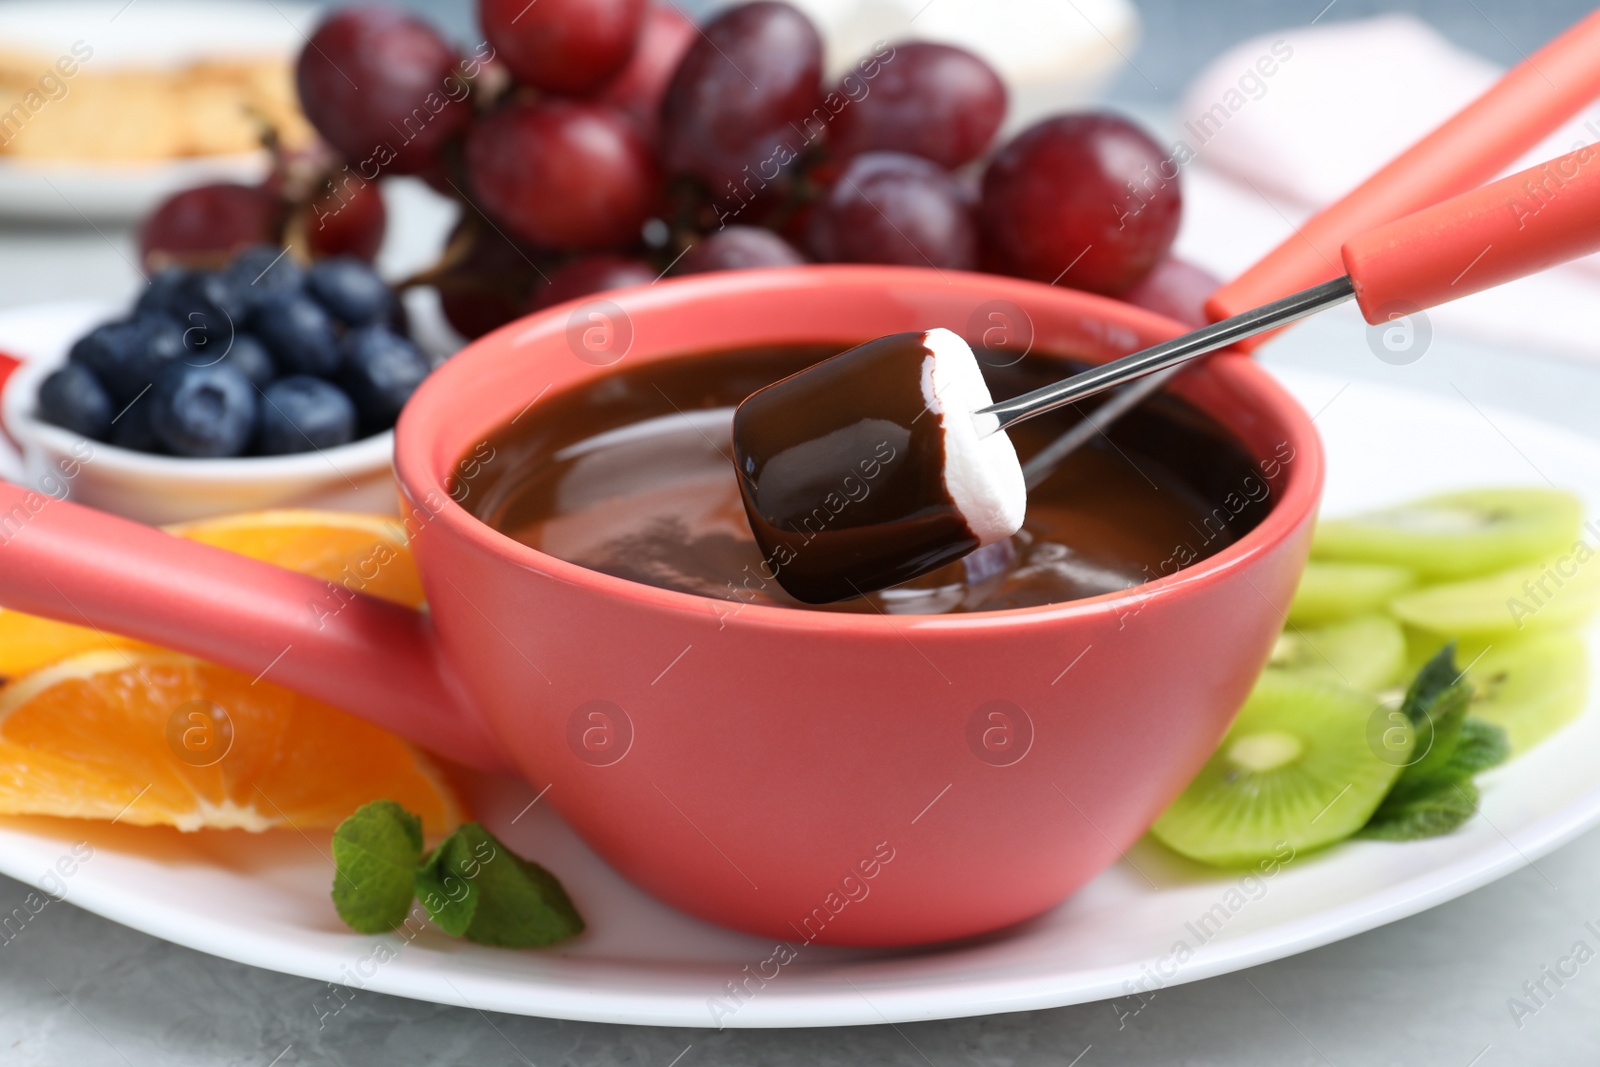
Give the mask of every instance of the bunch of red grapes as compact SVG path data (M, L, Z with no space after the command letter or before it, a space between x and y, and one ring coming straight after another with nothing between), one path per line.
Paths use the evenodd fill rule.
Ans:
M375 245L384 224L360 206L380 174L413 174L463 203L461 220L437 268L416 279L438 287L446 315L465 336L479 335L527 312L602 290L695 272L827 262L874 263L1003 273L1128 298L1193 320L1210 281L1167 257L1182 209L1176 168L1147 133L1104 111L1064 114L1041 121L994 149L1007 107L1006 85L984 61L964 49L927 42L882 43L833 84L824 81L823 41L807 16L785 2L762 0L733 7L698 29L669 3L641 0L479 0L484 43L459 51L423 21L390 6L364 5L337 10L313 33L297 64L302 109L340 159L312 189L315 202L279 203L276 219L242 224L283 228L282 215L299 219L314 254L333 224L347 253L354 230ZM145 252L177 244L161 224L169 203L145 227ZM231 240L238 227L212 226ZM194 189L176 199L212 196Z

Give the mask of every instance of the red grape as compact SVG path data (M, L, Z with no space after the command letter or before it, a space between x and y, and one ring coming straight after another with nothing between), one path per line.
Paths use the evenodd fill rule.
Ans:
M458 189L462 184L447 159L432 165L424 171L418 172L415 176L424 182L435 191L446 197L459 198Z
M614 246L636 240L656 201L658 178L651 155L639 134L620 112L603 105L547 98L538 102L514 101L471 127L465 149L469 175L485 209L520 237L544 247L561 250Z
M1177 167L1146 134L1125 119L1108 113L1081 113L1048 118L1022 132L996 155L984 176L980 222L985 245L995 267L1005 273L1116 296L1140 281L1168 251L1177 231L1182 206Z
M467 283L446 286L442 282L439 289L441 309L446 319L461 336L471 340L478 338L520 317L526 310L525 294L515 294L495 289L476 288Z
M664 163L671 172L699 177L719 196L735 180L751 192L776 179L806 146L805 121L819 106L823 51L817 30L801 11L775 0L759 0L729 9L706 26L683 59L667 89L662 108L661 144Z
M337 175L333 181L324 185L323 190L308 203L306 221L307 237L312 257L350 255L372 262L381 246L386 227L386 210L378 185L345 175Z
M184 190L163 201L144 221L139 232L140 260L147 268L166 260L223 259L241 247L258 244L278 245L286 213L286 203L262 188L230 183L215 183Z
M659 3L650 5L645 13L637 46L628 64L593 97L596 101L614 106L632 118L646 138L653 142L658 136L662 101L674 73L698 34L694 24L674 7Z
M818 206L816 200L808 200L799 204L776 223L776 232L794 247L801 248L806 247Z
M806 263L805 257L779 235L767 229L748 226L730 226L704 238L684 255L675 269L675 274L684 275L723 270L794 266Z
M443 144L468 124L472 110L465 100L469 85L459 73L457 52L429 25L399 9L373 3L340 9L325 20L309 39L297 62L296 81L302 109L321 135L367 178L381 169L396 173L419 173L437 162Z
M799 183L787 179L740 198L729 195L721 199L716 198L698 181L670 180L665 184L663 200L657 214L677 231L688 234L704 234L718 231L735 224L783 231L806 206L805 199L797 195ZM798 238L785 232L784 237L794 243Z
M488 40L519 82L552 92L582 95L594 90L626 65L634 51L647 0L479 0L479 17Z
M1188 326L1196 328L1206 325L1211 321L1204 308L1206 301L1221 285L1221 280L1204 269L1173 256L1167 256L1140 281L1121 295L1123 300L1166 316Z
M869 79L862 70L847 74L836 91L845 102L829 133L830 143L842 157L875 150L904 152L921 156L952 170L982 155L1004 120L1007 103L1005 84L986 62L961 48L926 42L897 44L889 56L878 63L877 75Z
M841 262L880 263L954 269L973 269L977 258L977 239L974 223L957 184L943 169L920 157L900 153L876 152L855 156L817 209L810 222L810 250L818 259Z
M531 308L537 310L607 290L650 284L656 280L658 272L642 260L611 254L602 253L578 257L550 273L548 283L541 282L534 290Z
M478 337L527 313L534 285L542 283L544 252L518 245L476 219L470 218L457 226L447 243L447 255L461 250L461 257L452 261L434 281L445 317L458 332L469 339Z

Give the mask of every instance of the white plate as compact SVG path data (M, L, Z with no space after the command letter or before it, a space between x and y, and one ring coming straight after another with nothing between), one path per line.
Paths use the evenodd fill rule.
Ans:
M157 67L237 56L296 56L319 15L313 5L269 0L14 0L0 5L0 42L9 51L36 53L51 62L80 40L94 50L83 69L97 71L131 67ZM135 220L173 192L209 181L259 182L269 167L265 152L241 154L165 161L110 163L23 160L0 156L0 215L59 220Z
M736 1001L727 990L773 955L771 943L697 922L653 901L615 876L521 783L481 779L469 785L474 810L495 833L560 874L590 923L589 933L556 951L491 950L426 931L414 940L354 935L340 925L328 898L331 876L326 835L206 833L192 835L44 819L0 820L0 871L39 886L75 842L88 840L94 856L54 883L69 901L120 923L198 950L274 970L418 999L506 1012L619 1023L746 1027L871 1024L1016 1011L1115 998L1120 1011L1134 1012L1142 1002L1129 991L1200 979L1290 955L1402 918L1470 891L1543 855L1600 820L1600 709L1593 698L1585 713L1551 742L1486 775L1482 815L1453 836L1405 844L1354 842L1294 862L1268 879L1209 872L1146 842L1059 908L1005 933L916 952L805 948L761 988ZM1283 377L1318 418L1330 451L1327 510L1341 511L1448 488L1497 483L1551 483L1581 492L1591 514L1600 514L1600 444L1511 414L1381 386L1292 371ZM318 1009L333 1014L341 1003L330 988Z

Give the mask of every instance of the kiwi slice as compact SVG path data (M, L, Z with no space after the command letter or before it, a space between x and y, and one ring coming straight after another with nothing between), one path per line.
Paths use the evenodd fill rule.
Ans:
M1297 625L1319 625L1381 610L1397 595L1415 584L1415 575L1408 569L1387 564L1325 561L1311 561L1306 566L1288 612L1289 621Z
M1591 617L1600 606L1600 563L1593 552L1582 546L1582 552L1565 554L1548 563L1521 566L1487 576L1439 584L1404 593L1390 603L1390 612L1409 626L1437 634L1483 639L1526 632L1569 628Z
M1413 570L1426 580L1453 579L1492 573L1571 550L1579 534L1583 505L1573 494L1544 488L1500 488L1451 492L1351 517L1320 521L1314 536L1312 552L1315 559L1388 564Z
M1589 662L1587 646L1581 635L1572 631L1554 631L1497 643L1472 661L1464 652L1460 661L1469 664L1467 678L1475 687L1469 713L1504 728L1514 753L1524 752L1576 717L1587 706Z
M1189 786L1154 824L1151 835L1172 849L1200 862L1223 867L1244 867L1270 857L1282 858L1344 839L1363 826L1385 796L1409 754L1391 749L1380 756L1369 741L1370 725L1380 707L1370 695L1287 670L1264 673L1222 743Z
M1397 681L1406 665L1407 643L1400 625L1388 616L1371 614L1319 627L1300 627L1291 625L1277 640L1268 663L1269 668L1297 672L1367 692L1375 692Z
M1407 655L1404 673L1406 677L1411 678L1450 641L1456 641L1456 661L1461 664L1469 662L1489 646L1486 642L1475 639L1463 640L1456 636L1437 633L1402 624L1402 630L1405 635L1407 644Z

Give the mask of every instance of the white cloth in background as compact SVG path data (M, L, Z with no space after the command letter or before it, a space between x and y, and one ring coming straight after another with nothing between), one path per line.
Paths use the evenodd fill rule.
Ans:
M1209 65L1188 89L1172 129L1196 154L1184 170L1185 216L1176 251L1226 279L1238 274L1290 234L1309 214L1338 198L1489 87L1502 72L1493 63L1457 48L1423 23L1406 15L1296 28L1246 41ZM1600 256L1590 258L1429 311L1435 329L1528 349L1600 360L1600 334L1591 310L1600 303ZM1593 106L1551 135L1507 172L1515 171L1600 140L1600 106Z

